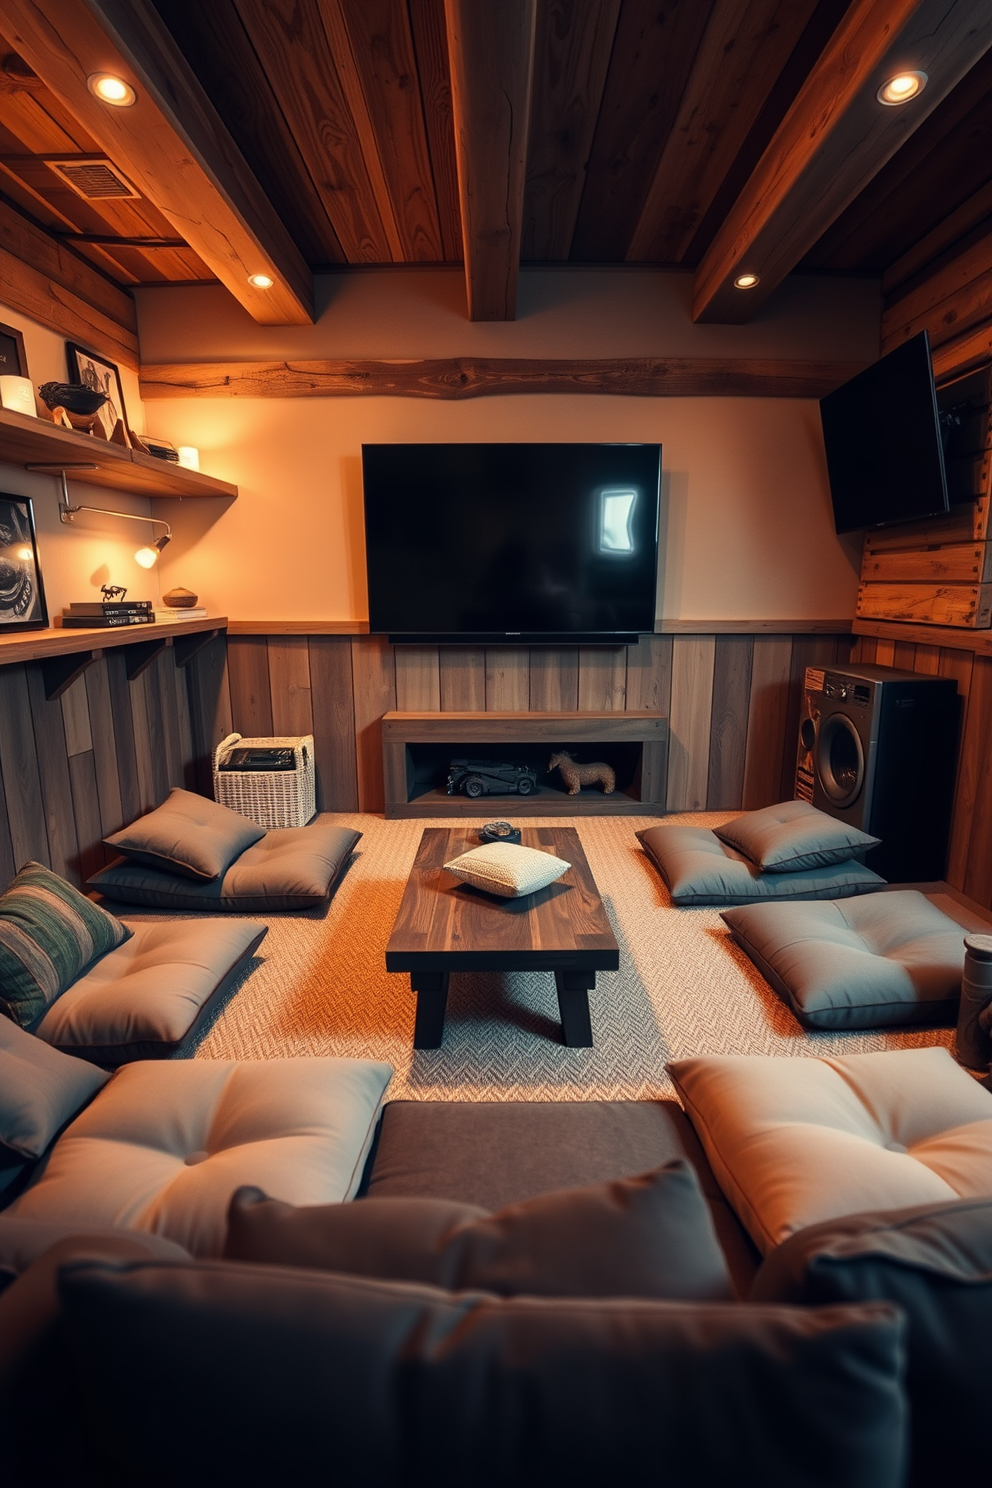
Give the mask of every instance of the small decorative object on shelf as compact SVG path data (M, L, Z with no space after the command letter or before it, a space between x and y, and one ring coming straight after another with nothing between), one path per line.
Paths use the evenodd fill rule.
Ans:
M33 386L28 378L16 375L0 375L0 406L14 412L18 412L31 417L38 417ZM4 339L0 333L0 342Z
M108 401L107 394L81 384L47 382L39 387L39 395L47 408L54 423L109 441L116 426L116 420L108 427L103 411Z
M162 596L164 605L173 608L182 609L196 607L198 599L198 595L182 587L175 587Z
M508 822L502 821L494 821L486 824L479 830L480 841L487 843L495 842L521 843L521 831Z
M547 770L549 774L558 769L568 794L577 795L584 786L600 784L604 794L612 794L615 789L615 773L612 767L604 762L576 763L568 751L558 751L552 755Z
M446 794L462 793L474 800L485 795L516 794L527 796L539 790L536 771L527 766L489 760L454 759L450 763Z
M75 343L66 342L66 351L70 377L75 377L77 385L103 396L98 408L102 437L109 441L130 447L131 439L124 402L123 389L118 367L97 353L91 352Z
M179 464L179 455L177 450L169 441L148 435L134 435L135 447L147 454L172 463Z
M127 592L126 586L112 585L101 585L101 593L104 597L104 602L109 603L123 601Z

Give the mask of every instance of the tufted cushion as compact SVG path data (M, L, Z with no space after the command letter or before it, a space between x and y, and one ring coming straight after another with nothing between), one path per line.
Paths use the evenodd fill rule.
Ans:
M722 917L738 943L803 1025L812 1028L874 1028L913 1022L941 1022L955 1017L960 994L965 930L916 890L904 890L838 902L754 904L722 911Z
M216 879L249 847L264 836L264 828L213 800L179 788L173 788L165 802L154 810L106 839L106 844L132 861L196 880L209 881Z
M275 1197L297 1205L339 1202L354 1196L392 1067L372 1061L324 1058L292 1058L261 1062L209 1061L142 1062L124 1066L56 1144L44 1172L7 1211L22 1218L150 1231L175 1241L197 1255L220 1255L224 1245L227 1211L233 1191L245 1184L257 1185Z
M476 887L505 898L521 897L538 891L557 881L572 865L548 852L515 843L498 842L486 844L471 850L444 864L445 871Z
M806 900L831 899L866 893L884 886L885 880L854 860L787 873L764 873L734 848L724 845L710 829L689 826L663 825L639 831L636 835L668 886L673 904L679 907L738 905L760 900Z
M766 1253L798 1230L821 1221L866 1210L885 1210L970 1197L992 1197L992 1096L959 1067L945 1048L914 1048L829 1058L785 1058L758 1056L715 1056L679 1061L667 1066L724 1191L759 1247Z
M249 919L222 920L212 919L135 923L132 938L98 962L53 1005L33 1030L41 1039L67 1053L80 1055L106 1065L117 1065L133 1059L164 1056L174 1051L200 1020L215 993L225 985L231 972L253 953L268 931L265 925Z
M795 800L748 812L715 829L718 838L741 853L753 864L764 871L793 872L839 863L880 844L880 840L828 815L804 801Z
M121 860L91 876L87 885L114 900L169 910L197 910L264 914L271 911L304 909L325 903L361 832L317 822L303 828L271 829L230 866L221 879L199 883L165 872Z

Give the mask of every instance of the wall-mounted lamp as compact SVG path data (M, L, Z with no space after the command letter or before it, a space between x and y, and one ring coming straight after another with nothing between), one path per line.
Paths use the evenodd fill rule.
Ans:
M151 568L172 538L172 530L170 524L160 519L86 505L72 505L69 500L66 469L75 469L92 471L98 468L91 464L62 467L39 464L29 464L26 468L33 471L58 474L61 480L62 498L59 503L59 516L62 523L71 523L78 512L87 512L135 521L139 521L164 527L166 532L150 545L139 548L134 555L136 562L144 568Z

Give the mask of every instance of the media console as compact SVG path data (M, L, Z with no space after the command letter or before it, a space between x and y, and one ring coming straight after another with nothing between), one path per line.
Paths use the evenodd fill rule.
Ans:
M621 712L387 712L382 719L385 814L387 819L425 817L502 817L603 814L664 815L668 723L665 715L641 709ZM530 766L537 772L539 789L531 795L486 795L474 800L462 794L447 795L446 786L449 762L458 757L489 758ZM601 759L613 766L617 779L616 791L606 796L597 786L568 796L558 773L546 773L551 753L562 748L574 753L579 762Z

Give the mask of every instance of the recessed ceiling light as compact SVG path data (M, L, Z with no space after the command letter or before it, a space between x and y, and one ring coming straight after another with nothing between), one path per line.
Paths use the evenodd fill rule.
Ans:
M759 276L751 272L746 272L737 276L733 281L736 288L743 289L749 289L755 287L759 282Z
M878 89L876 96L879 102L887 106L899 106L909 101L922 91L927 82L927 73L920 71L906 71L891 77Z
M135 89L121 78L109 73L97 73L89 75L86 82L90 92L101 102L117 107L128 107L136 103Z
M268 276L264 274L255 274L250 276L248 281L251 286L261 290L266 290L272 287L274 281Z

